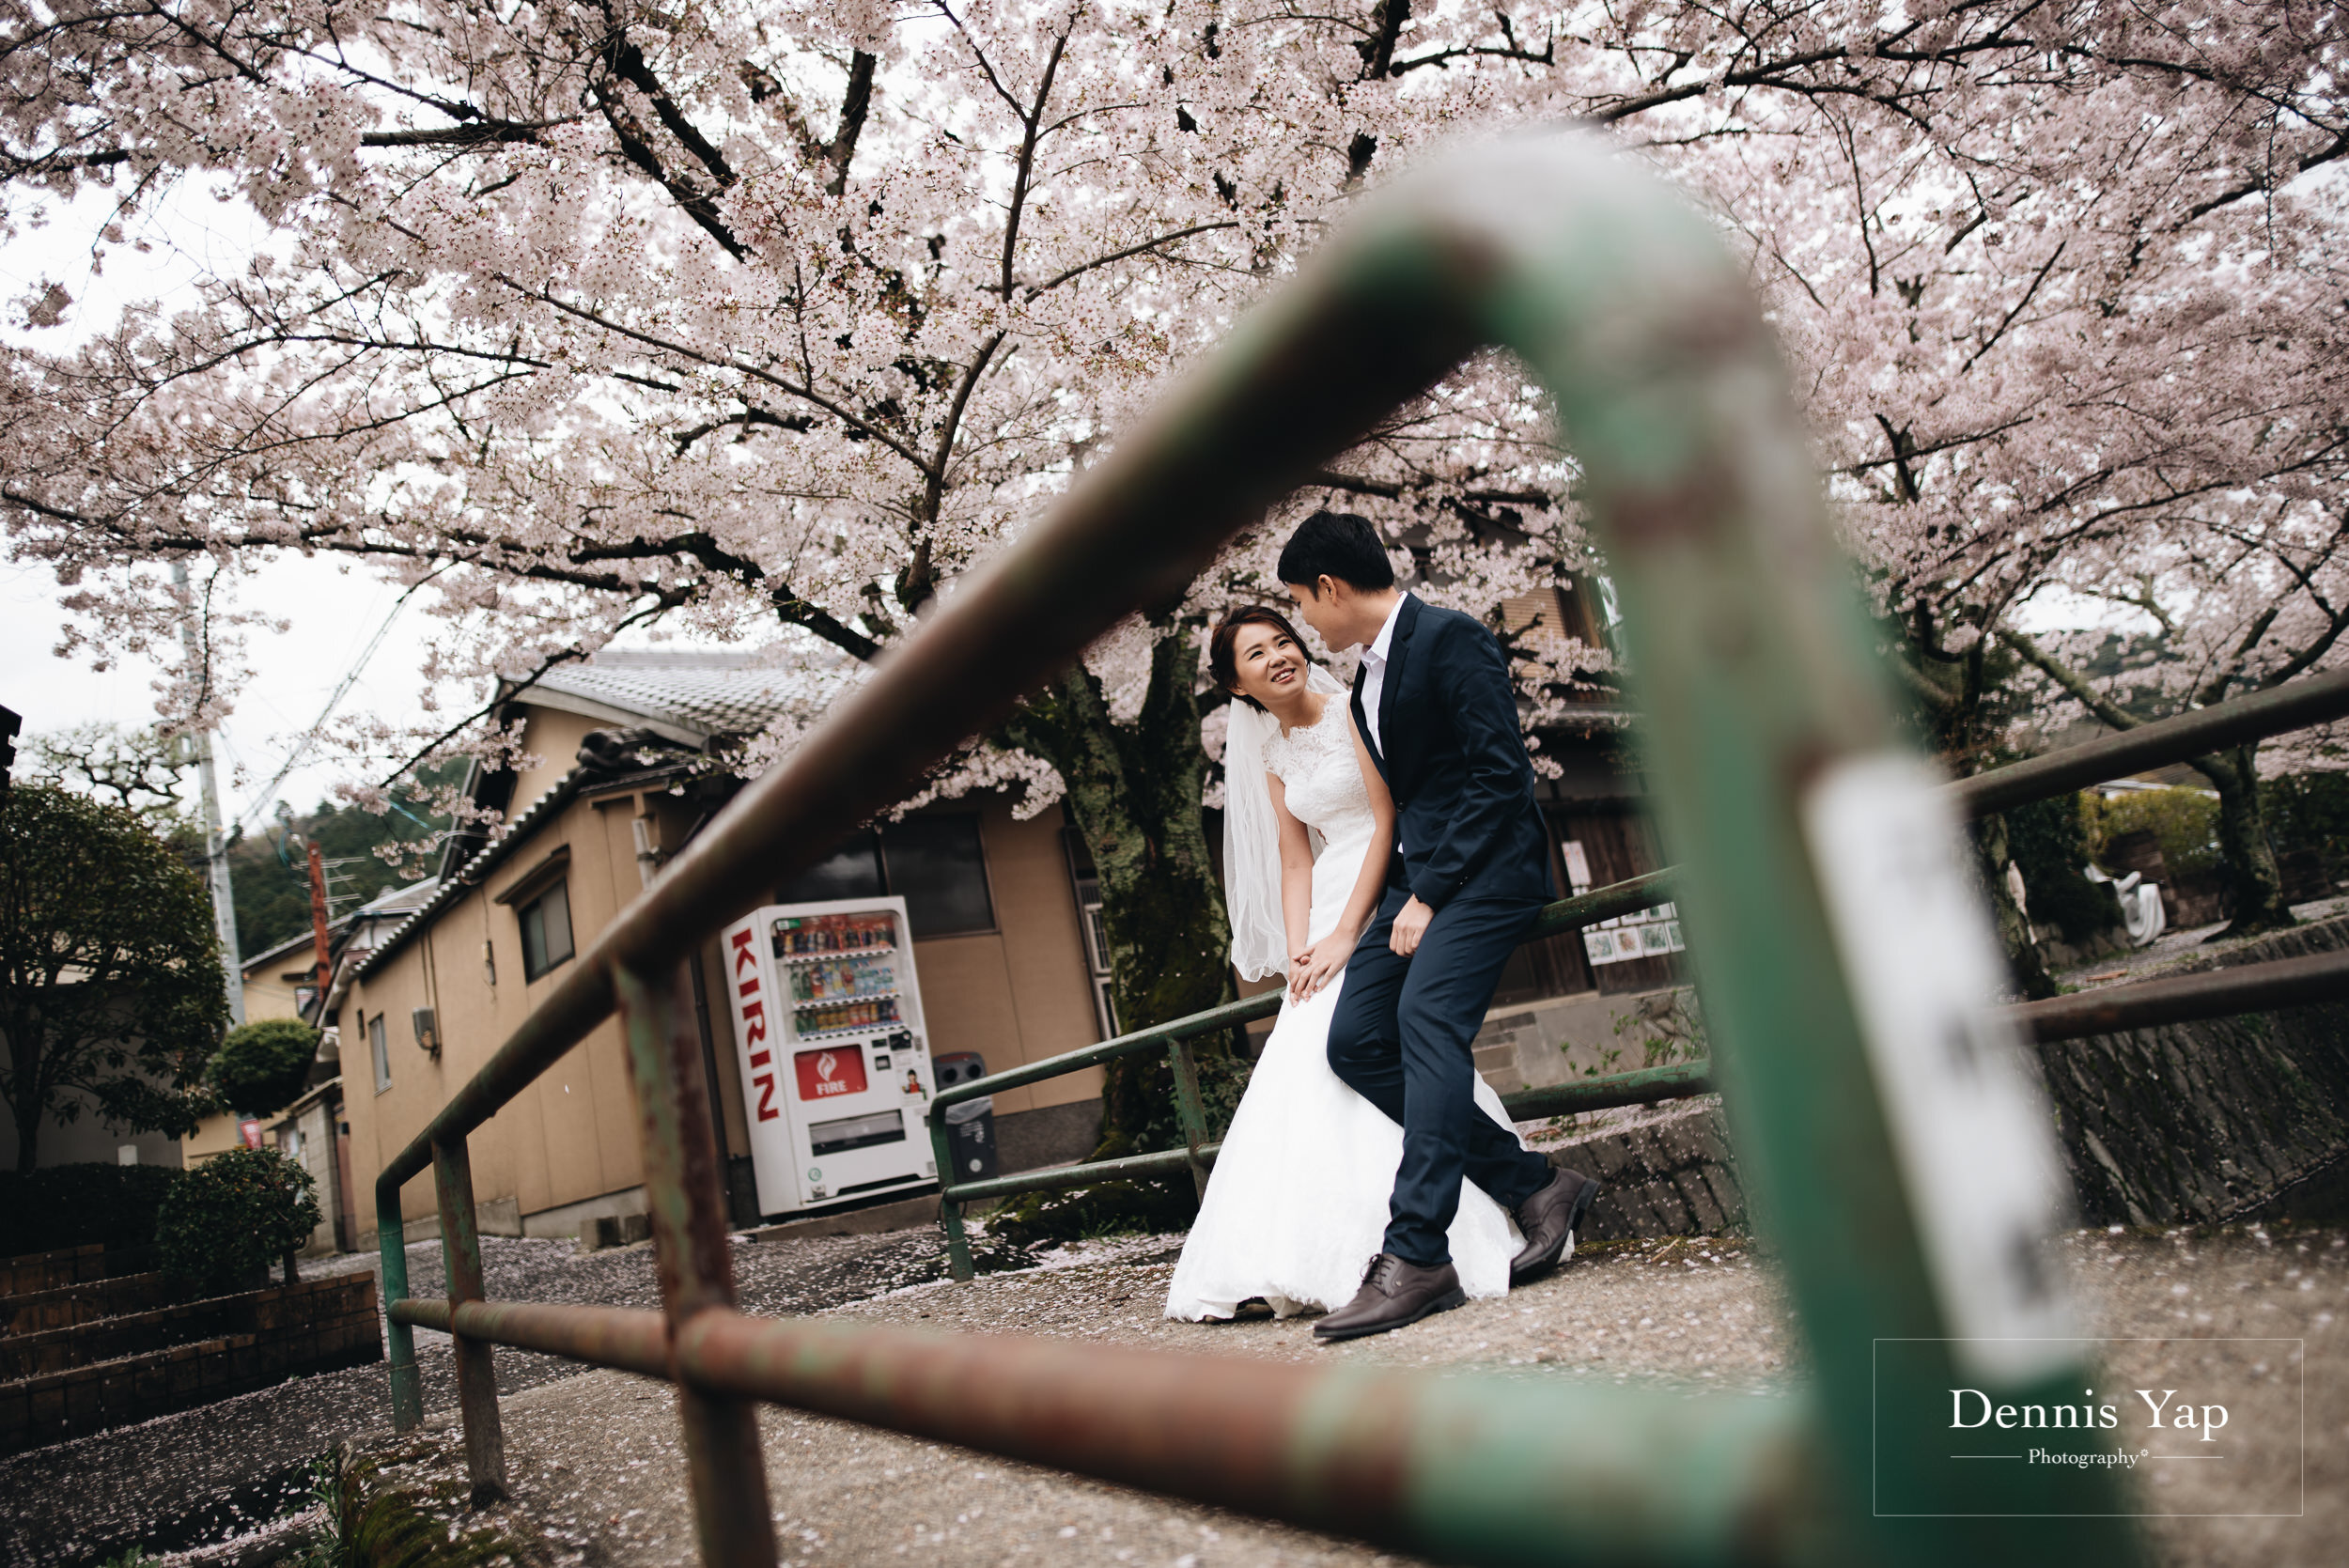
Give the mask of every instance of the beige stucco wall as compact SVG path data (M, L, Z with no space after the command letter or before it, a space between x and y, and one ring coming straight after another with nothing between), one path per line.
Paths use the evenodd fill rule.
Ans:
M524 708L525 723L521 738L522 750L535 760L519 770L507 813L509 816L520 815L578 766L577 752L583 737L593 731L616 727L613 722L535 706Z
M517 917L495 898L534 873L559 846L568 847L568 881L576 948L584 949L617 908L606 819L617 815L622 834L634 801L628 796L618 808L575 800L477 886L446 907L380 970L354 983L341 1011L354 1169L368 1214L374 1175L487 1061L554 986L572 972L568 962L534 981L525 979ZM617 1023L607 1020L474 1135L470 1147L476 1200L512 1198L524 1214L633 1186L641 1179L631 1106ZM385 1015L391 1085L378 1093L366 1020ZM442 1048L437 1059L417 1047L412 1011L432 1007ZM403 1188L402 1215L416 1219L435 1209L428 1178ZM624 865L634 882L632 846Z
M976 1049L993 1072L1093 1044L1098 1035L1057 809L1022 823L1014 819L1008 801L990 797L940 808L979 811L983 846L996 914L996 932L917 942L914 954L934 1054ZM1100 1096L1103 1077L1097 1067L994 1096L998 1116Z
M194 1133L180 1141L182 1166L193 1166L213 1156L241 1144L239 1120L234 1114L225 1113L204 1119Z
M335 1224L337 1174L335 1168L332 1089L321 1085L292 1116L281 1119L274 1132L273 1143L282 1150L288 1149L313 1178L321 1219L302 1251L308 1256L330 1254L336 1250ZM288 1133L299 1133L298 1140L288 1137Z
M297 985L307 985L315 974L315 947L308 943L263 963L249 965L243 972L243 988L246 1021L285 1017L295 1018L302 1017L297 1001Z
M692 820L683 802L664 794L627 792L571 801L474 888L448 905L378 971L355 982L339 1013L359 1228L372 1234L374 1177L572 969L567 962L536 982L525 982L516 911L495 901L565 847L575 948L583 952L641 887L630 819L644 809L661 819L663 844L680 844ZM1059 813L1018 823L1004 801L991 798L937 808L979 812L997 930L917 943L914 952L934 1052L978 1049L995 1070L1079 1048L1097 1038L1073 895L1059 837ZM642 1181L633 1098L617 1022L607 1020L474 1135L470 1149L477 1202L509 1202L524 1216L632 1188ZM748 1144L722 962L714 930L701 951L728 1147L739 1155ZM999 1115L1099 1095L1098 1069L998 1096ZM568 767L578 736L596 726L572 715L535 716L524 743ZM365 1020L385 1014L392 1084L378 1094ZM421 1005L435 1008L443 1048L437 1061L416 1046L410 1014ZM414 1221L435 1212L430 1179L423 1175L402 1189L402 1218ZM537 797L526 772L516 794L517 810Z

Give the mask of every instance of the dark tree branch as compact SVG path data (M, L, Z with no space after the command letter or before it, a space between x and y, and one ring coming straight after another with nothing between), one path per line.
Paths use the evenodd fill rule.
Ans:
M1043 283L1027 286L1025 295L1030 300L1089 272L1200 233L1241 227L1239 221L1228 220L1195 225L1161 235L1092 259L1070 268Z
M628 36L623 23L612 18L599 57L608 73L592 78L588 90L613 133L622 156L665 190L692 221L739 261L750 254L720 213L715 197L735 182L734 173L719 150L692 125L660 83ZM704 190L694 181L666 166L615 82L634 86L652 103L657 118L717 182L717 193Z
M1998 325L1967 360L1960 369L1961 375L1971 368L2001 338L2035 296L2070 242L2068 239L2060 242L2033 277L2024 294L2000 320Z
M1015 286L1014 266L1018 236L1033 176L1034 155L1040 136L1040 122L1061 61L1075 24L1074 14L1054 39L1032 106L1023 113L1023 135L1017 162L1015 182L1005 224L1000 292L1008 303Z
M363 133L361 147L380 148L432 147L468 147L484 146L520 144L542 145L545 131L577 122L575 117L531 121L478 120L447 127Z
M492 273L497 282L529 298L538 300L557 310L634 342L706 365L755 379L841 420L850 430L879 442L926 476L928 462L902 440L811 387L790 380L768 368L713 355L691 345L650 334L617 321L594 309L564 300L549 290L529 287L503 273Z
M869 112L877 59L872 54L860 50L852 54L850 71L838 130L824 153L832 172L826 187L827 194L835 196L845 194L849 170L859 139Z
M722 192L736 183L737 177L720 149L694 126L652 70L647 61L628 35L626 23L613 15L610 0L605 0L604 12L610 23L602 57L613 73L644 94L662 126L696 159Z
M1375 80L1387 76L1393 68L1393 53L1399 39L1402 23L1412 16L1410 0L1380 0L1371 15L1371 39L1353 45L1364 61L1361 80Z
M2069 666L2042 650L2031 638L2018 632L2004 629L1997 633L2000 642L2089 709L2094 717L2115 730L2132 729L2144 722L2104 696Z

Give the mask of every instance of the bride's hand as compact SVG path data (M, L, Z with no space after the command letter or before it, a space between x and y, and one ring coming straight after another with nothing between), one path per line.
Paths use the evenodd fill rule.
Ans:
M1332 932L1293 959L1290 968L1289 995L1291 1001L1300 1002L1316 993L1344 970L1354 949L1354 940L1341 932Z

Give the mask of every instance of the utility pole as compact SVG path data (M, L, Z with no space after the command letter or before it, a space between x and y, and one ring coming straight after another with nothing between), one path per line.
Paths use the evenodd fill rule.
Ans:
M211 732L204 730L194 737L199 768L201 818L205 840L209 883L215 912L215 924L223 955L226 993L232 1027L246 1021L226 834L219 804ZM174 560L171 578L187 607L181 629L183 648L193 675L202 670L202 648L189 591L190 579L184 560Z
M323 867L319 849L313 840L306 846L313 924L316 975L315 1023L323 1028L331 969L330 927Z

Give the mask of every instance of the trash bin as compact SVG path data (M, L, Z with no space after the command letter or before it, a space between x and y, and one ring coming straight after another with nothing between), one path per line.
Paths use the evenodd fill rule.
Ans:
M948 1105L943 1113L953 1168L952 1175L941 1174L946 1186L990 1177L1000 1172L991 1096L981 1097ZM983 1057L974 1051L941 1054L933 1060L938 1086L942 1089L975 1080L987 1075Z

